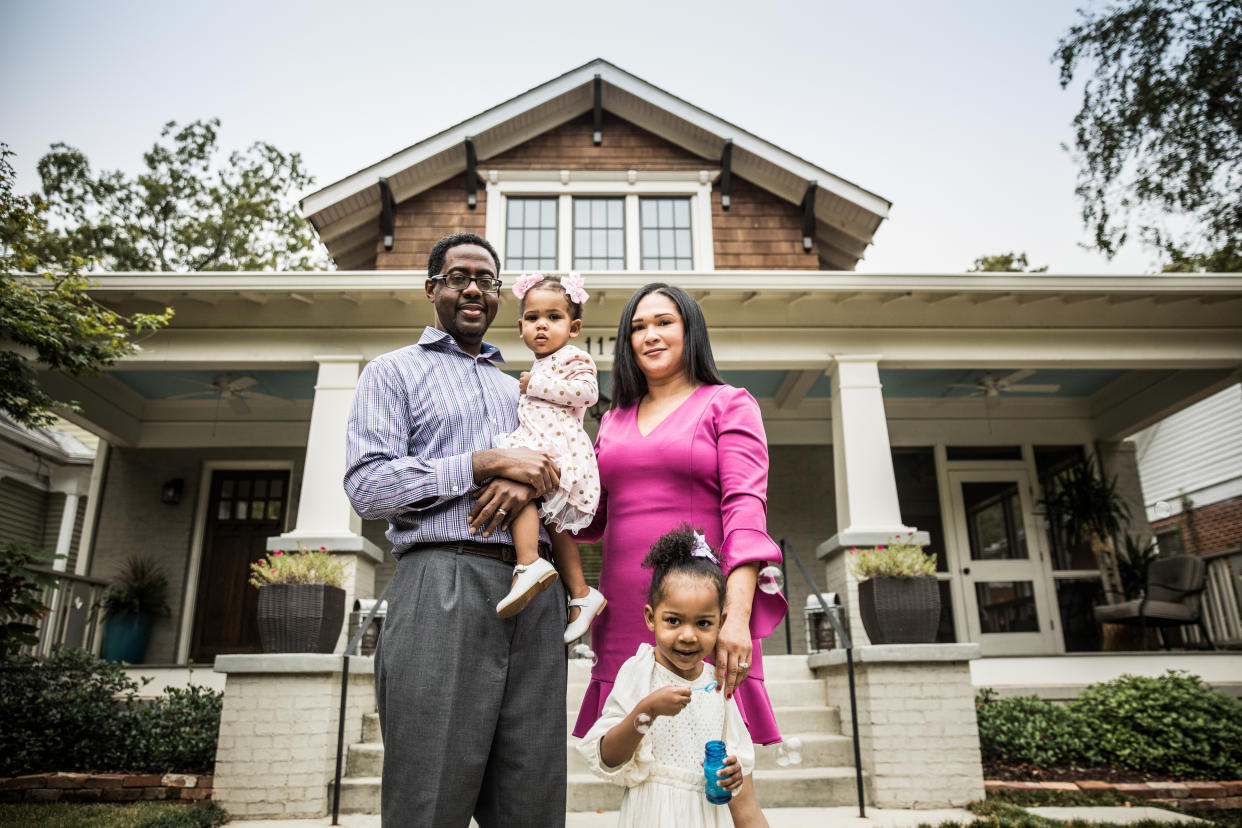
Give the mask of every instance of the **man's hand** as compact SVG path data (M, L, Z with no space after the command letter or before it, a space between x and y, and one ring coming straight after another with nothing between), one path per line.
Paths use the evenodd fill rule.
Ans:
M559 472L554 461L546 453L523 447L507 449L490 449L473 452L472 463L475 481L482 481L490 478L501 477L527 485L534 489L534 496L538 497L556 489L559 483Z
M469 513L469 531L472 535L481 531L483 537L489 537L494 532L500 529L507 530L515 517L524 507L534 499L535 493L532 487L498 476L479 490L476 495L476 500Z
M521 372L519 380L519 389L521 394L526 394L531 374L531 372Z

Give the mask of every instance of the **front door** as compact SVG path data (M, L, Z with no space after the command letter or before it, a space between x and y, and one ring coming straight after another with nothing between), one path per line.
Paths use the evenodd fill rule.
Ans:
M1051 572L1038 526L1033 513L1033 498L1028 471L1020 466L994 470L949 470L954 539L950 569L962 601L968 641L981 643L983 655L1030 655L1056 652L1053 606L1050 596Z
M191 660L208 663L221 654L260 652L257 622L257 589L249 585L250 564L264 556L266 540L282 531L288 492L289 471L285 470L222 470L214 471L211 481L190 653Z

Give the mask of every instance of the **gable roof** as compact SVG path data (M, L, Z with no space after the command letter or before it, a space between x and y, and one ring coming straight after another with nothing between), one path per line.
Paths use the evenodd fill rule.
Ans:
M892 206L889 201L776 146L601 59L596 59L409 147L303 198L299 205L342 270L358 266L374 256L381 207L378 180L385 177L398 203L466 170L465 138L471 137L478 159L489 159L593 109L593 78L601 76L601 108L705 159L712 166L718 165L727 139L733 142L731 172L794 204L801 204L809 181L817 182L815 205L817 242L843 252L855 264Z

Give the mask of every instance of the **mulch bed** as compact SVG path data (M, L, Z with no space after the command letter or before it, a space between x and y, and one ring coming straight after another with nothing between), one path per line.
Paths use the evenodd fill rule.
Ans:
M1116 766L1087 766L1069 765L1040 768L1027 764L1008 763L997 760L983 760L984 779L1035 782L1073 782L1089 780L1111 783L1141 783L1153 781L1191 781L1195 780L1166 773L1158 774L1147 773Z

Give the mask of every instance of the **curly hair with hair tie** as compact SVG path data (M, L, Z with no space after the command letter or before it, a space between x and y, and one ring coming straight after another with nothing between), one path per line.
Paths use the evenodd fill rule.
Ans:
M677 528L658 538L645 557L642 566L653 570L651 582L648 593L648 603L653 607L657 607L662 599L665 579L671 574L682 574L709 579L716 587L720 607L723 611L726 587L724 575L716 554L706 543L702 535L684 522Z

